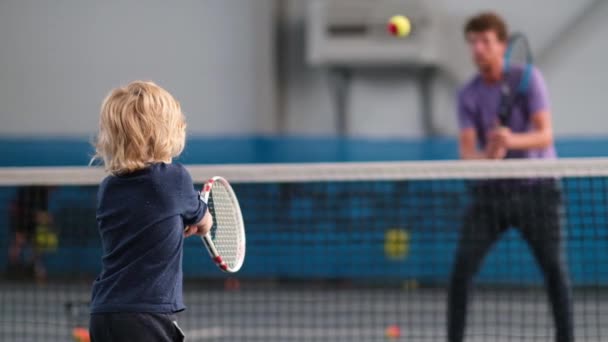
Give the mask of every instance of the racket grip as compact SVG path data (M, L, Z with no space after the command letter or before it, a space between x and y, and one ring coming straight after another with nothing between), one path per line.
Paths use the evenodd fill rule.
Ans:
M202 237L202 239L212 259L216 264L218 267L224 271L228 271L228 267L227 265L217 251L213 242L211 238L210 234L207 234Z

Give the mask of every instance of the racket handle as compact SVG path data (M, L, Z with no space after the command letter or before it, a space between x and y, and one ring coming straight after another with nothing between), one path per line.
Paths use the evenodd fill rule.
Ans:
M228 271L228 267L227 265L217 251L213 242L211 238L210 234L207 234L202 237L202 239L211 257L218 267L224 271Z
M211 257L213 258L219 255L219 254L212 241L210 234L207 234L201 237L201 238Z

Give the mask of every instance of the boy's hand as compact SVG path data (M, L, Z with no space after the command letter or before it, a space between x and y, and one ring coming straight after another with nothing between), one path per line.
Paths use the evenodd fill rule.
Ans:
M204 236L204 235L208 234L211 229L213 225L213 219L211 215L207 209L207 211L204 216L198 224L187 226L184 232L184 236L187 237L194 235Z

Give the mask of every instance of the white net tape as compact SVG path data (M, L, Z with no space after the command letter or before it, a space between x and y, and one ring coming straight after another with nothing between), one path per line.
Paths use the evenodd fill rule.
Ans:
M384 180L464 179L537 178L572 177L597 177L608 176L608 158L572 158L570 159L544 160L461 161L390 162L324 163L224 165L191 165L187 167L196 183L202 183L213 176L219 175L234 183L290 182ZM0 168L0 186L27 184L34 185L96 185L107 175L101 168L83 167L36 167L14 168Z

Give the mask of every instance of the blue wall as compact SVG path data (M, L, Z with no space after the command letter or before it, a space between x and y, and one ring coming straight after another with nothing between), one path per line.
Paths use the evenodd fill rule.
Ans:
M180 158L180 162L189 164L210 163L261 163L286 162L374 161L403 160L455 159L457 155L456 141L451 138L429 139L351 139L296 137L266 137L198 138L194 137L189 139L186 149ZM0 138L0 166L47 166L86 165L93 153L88 138ZM557 141L558 153L563 157L590 157L606 155L608 150L608 138L562 138Z

